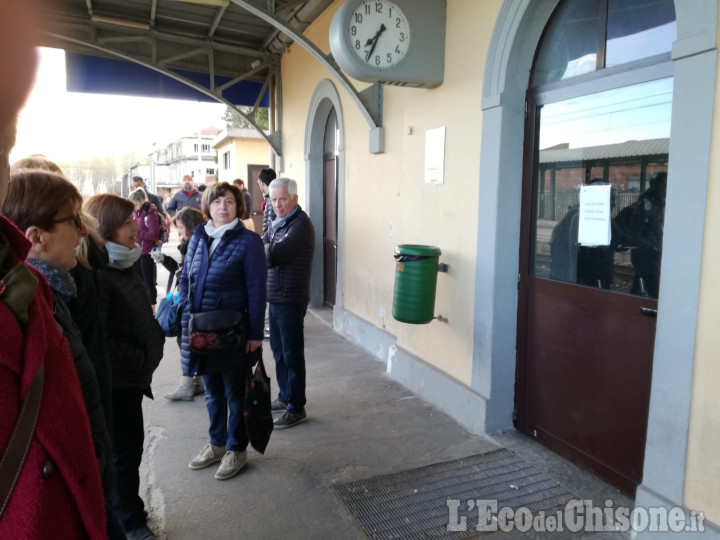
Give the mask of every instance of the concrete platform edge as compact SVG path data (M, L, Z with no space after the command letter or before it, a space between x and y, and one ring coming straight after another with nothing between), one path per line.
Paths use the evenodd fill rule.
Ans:
M342 335L386 365L386 373L409 390L448 415L474 435L485 435L486 400L466 386L436 369L397 345L396 337L376 327L350 312L336 306L333 311L333 323L335 331Z

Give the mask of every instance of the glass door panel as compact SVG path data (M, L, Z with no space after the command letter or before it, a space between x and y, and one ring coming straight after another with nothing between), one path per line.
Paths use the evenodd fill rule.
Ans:
M657 298L661 257L672 98L672 79L668 78L547 104L539 109L539 150L535 170L535 204L530 263L530 273L538 277L620 292ZM582 185L608 185L611 209L610 238L608 245L582 245L578 241L579 222L588 217L580 210L579 199Z

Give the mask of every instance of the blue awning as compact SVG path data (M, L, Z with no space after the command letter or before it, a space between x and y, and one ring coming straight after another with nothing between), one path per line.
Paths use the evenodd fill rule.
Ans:
M193 88L161 73L136 63L123 60L66 52L67 91L74 92L121 95L212 102L216 100ZM253 106L264 84L256 81L242 81L229 87L222 92L223 98L236 105ZM177 74L209 89L210 78L208 74L181 70L172 70ZM229 82L231 78L216 76L215 83L217 87ZM267 90L258 106L268 107L269 100Z

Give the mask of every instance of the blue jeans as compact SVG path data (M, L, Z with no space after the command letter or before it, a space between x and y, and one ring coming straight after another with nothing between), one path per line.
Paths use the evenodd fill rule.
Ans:
M276 376L279 388L278 400L288 404L288 412L303 412L306 401L305 391L306 379L306 373L304 351L304 318L308 305L304 303L293 303L289 304L269 303L270 344L276 365Z
M245 391L245 381L246 373L245 368L222 373L203 375L202 379L205 386L205 399L210 421L209 433L210 437L210 443L215 446L226 446L226 450L243 451L247 448L248 442L243 413L243 406Z

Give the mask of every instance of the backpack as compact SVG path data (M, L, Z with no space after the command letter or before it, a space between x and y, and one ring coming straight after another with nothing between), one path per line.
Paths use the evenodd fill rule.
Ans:
M158 248L169 241L170 231L171 226L170 221L167 215L159 210L155 213L158 217L159 222L158 235L158 240L154 243Z

